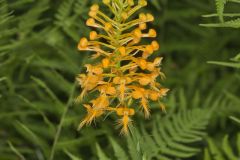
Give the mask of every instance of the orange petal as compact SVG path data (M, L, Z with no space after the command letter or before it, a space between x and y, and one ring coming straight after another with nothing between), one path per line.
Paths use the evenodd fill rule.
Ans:
M102 61L103 68L108 68L110 63L110 60L108 58L104 58Z
M116 93L116 89L113 87L108 87L106 91L107 94L111 95L115 95Z
M132 93L132 97L135 99L139 99L143 97L142 92L138 91L133 91Z
M144 86L148 85L151 81L151 79L147 77L144 77L140 79L139 82L140 84Z

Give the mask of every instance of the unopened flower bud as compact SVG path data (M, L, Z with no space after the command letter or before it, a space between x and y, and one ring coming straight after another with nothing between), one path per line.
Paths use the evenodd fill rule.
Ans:
M140 25L139 23L139 27L141 30L145 30L147 27L146 23L141 23Z
M91 17L96 17L97 13L96 11L91 11L87 14Z
M97 39L98 35L96 31L91 31L90 34L89 38L90 36L90 40L94 40Z
M128 14L125 12L124 11L121 15L124 20L126 20L128 18Z
M103 0L103 3L107 5L108 4L110 3L110 0Z
M86 25L89 26L94 26L95 24L95 20L93 18L89 18L86 22Z
M151 44L152 46L154 51L158 50L160 47L157 41L153 41Z
M134 30L133 33L134 37L141 38L142 37L142 33L140 29L138 28Z
M147 6L147 1L145 0L139 0L138 3L139 5L145 7L143 6Z
M147 20L147 16L143 13L140 13L139 15L139 19L144 22Z
M154 19L153 15L148 13L146 16L148 21L154 21Z
M145 53L146 51L148 54L152 54L153 53L153 49L152 45L147 45L145 49Z
M133 6L134 5L134 1L132 0L128 0L128 4L129 6Z
M85 38L81 38L79 44L78 45L78 49L81 50L86 49L88 46L88 42L87 38L83 37Z
M149 33L149 37L156 37L157 35L156 31L154 29L150 29L148 35Z
M95 4L91 6L90 10L93 11L98 11L99 9L99 5Z
M112 29L112 27L111 23L105 23L105 27L104 27L106 31L108 31Z

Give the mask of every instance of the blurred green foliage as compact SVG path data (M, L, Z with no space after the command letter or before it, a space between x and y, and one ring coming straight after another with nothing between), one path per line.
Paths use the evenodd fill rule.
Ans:
M199 1L185 0L178 1L158 0L149 0L149 5L141 12L149 12L155 15L156 20L152 25L159 33L158 40L161 45L161 51L154 56L164 56L163 69L167 79L162 83L172 90L164 102L167 106L167 113L162 113L158 104L151 104L152 110L152 118L144 121L141 115L134 117L134 127L128 137L119 136L118 130L114 129L115 122L110 118L97 121L95 125L83 128L80 132L75 131L84 113L81 104L74 104L73 99L80 93L80 88L75 83L75 76L81 72L85 71L84 64L90 61L90 53L77 51L77 44L80 37L87 36L90 30L85 24L89 7L94 3L100 3L100 0L23 0L19 1L11 0L0 0L0 152L0 160L38 160L53 159L60 160L101 159L138 160L142 159L173 160L187 159L192 160L237 160L240 156L239 120L235 117L240 117L240 88L239 57L235 54L240 52L239 41L239 13L240 7L239 0L203 0ZM204 28L198 24L203 23L208 27L225 27L223 28ZM209 62L229 66L230 68L206 63ZM201 16L210 13L207 19ZM233 62L222 62L231 58ZM106 6L101 6L102 10L107 10Z

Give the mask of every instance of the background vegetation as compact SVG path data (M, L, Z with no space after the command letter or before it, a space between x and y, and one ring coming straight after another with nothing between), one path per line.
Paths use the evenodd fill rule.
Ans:
M77 51L77 44L81 36L87 36L90 29L85 26L85 22L89 8L92 3L100 3L100 0L0 0L0 160L7 160L68 160L93 160L97 159L104 160L110 159L115 160L148 160L152 159L163 160L179 160L183 159L194 160L238 160L240 156L240 138L239 129L240 103L240 59L238 54L240 50L239 44L240 26L240 0L203 0L199 1L187 0L176 1L160 0L149 0L149 6L141 11L155 14L156 21L151 25L159 32L158 40L161 45L161 51L155 55L164 57L163 69L167 77L163 84L172 90L164 101L167 107L167 113L162 113L158 104L151 104L152 110L152 118L144 121L142 114L134 117L134 127L128 137L119 136L118 130L114 129L115 122L110 118L97 121L95 125L83 128L80 132L75 131L84 113L82 105L73 103L73 99L79 94L80 89L75 83L75 76L84 70L84 64L89 61L90 53ZM220 28L205 28L207 27L222 27Z

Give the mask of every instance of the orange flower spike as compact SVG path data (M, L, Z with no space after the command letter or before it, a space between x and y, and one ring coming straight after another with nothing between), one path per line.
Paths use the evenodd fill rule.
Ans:
M85 50L95 52L92 57L96 60L86 65L86 74L82 74L78 76L77 80L82 89L79 99L83 100L84 96L95 97L87 101L92 105L83 105L87 111L87 114L78 127L80 128L84 125L88 125L97 118L105 114L114 113L121 117L118 121L119 125L122 127L121 132L123 134L127 134L129 126L132 122L131 117L135 115L135 111L138 105L140 106L146 118L150 117L150 101L157 101L164 97L167 93L168 89L162 87L160 83L156 82L159 77L164 79L164 75L161 71L160 67L162 58L156 58L152 61L147 60L151 55L160 48L160 46L157 41L153 41L149 44L140 44L142 38L153 38L157 36L156 30L152 29L147 30L147 23L151 22L155 19L151 14L140 13L138 18L132 20L133 15L140 9L148 4L146 0L138 0L138 4L133 0L117 0L117 2L109 0L103 0L103 3L107 5L112 14L106 14L101 11L98 3L91 6L89 13L90 18L86 22L87 25L101 31L91 31L89 35L89 41L86 37L79 40L78 47L80 51ZM131 106L137 103L137 106ZM108 15L114 15L111 17Z

